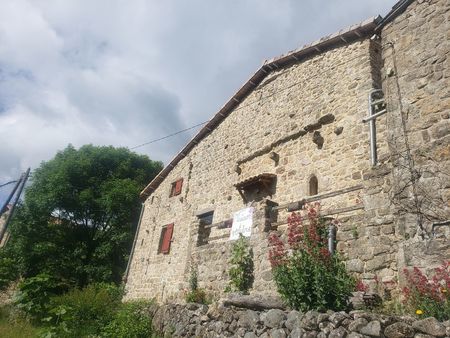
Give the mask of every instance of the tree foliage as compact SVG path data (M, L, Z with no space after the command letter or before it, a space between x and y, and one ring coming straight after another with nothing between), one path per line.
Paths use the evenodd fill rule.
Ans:
M31 277L43 273L58 277L68 285L82 287L92 282L120 282L131 246L134 230L139 214L139 192L162 169L162 164L151 160L146 156L136 154L124 148L102 147L86 145L77 150L70 145L65 149L57 153L53 159L43 163L33 173L30 187L26 191L24 203L19 208L11 228L11 238L7 252L14 253L16 266L24 277Z

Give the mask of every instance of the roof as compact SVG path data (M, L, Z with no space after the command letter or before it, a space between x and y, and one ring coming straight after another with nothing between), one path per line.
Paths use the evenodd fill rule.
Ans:
M268 173L264 173L254 176L250 177L244 180L239 182L234 185L237 189L242 190L250 186L252 186L256 184L261 183L264 185L270 184L276 177L276 175L274 174Z
M146 199L159 185L168 175L175 166L204 138L212 132L232 111L237 106L273 71L301 61L308 57L319 54L334 47L352 42L374 33L376 29L381 29L384 24L390 21L407 7L413 0L401 0L396 4L388 15L383 19L379 16L370 18L358 24L353 25L336 33L324 37L310 44L305 45L297 49L277 57L264 61L262 65L226 103L213 117L184 147L170 162L143 190L140 194L141 199Z

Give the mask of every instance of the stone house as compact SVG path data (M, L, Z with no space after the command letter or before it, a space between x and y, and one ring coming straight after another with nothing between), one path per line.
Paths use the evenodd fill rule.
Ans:
M402 281L402 269L411 265L431 269L450 257L449 205L450 189L449 143L450 83L450 2L446 0L402 0L384 17L373 18L273 59L267 60L142 192L143 209L126 274L126 299L154 297L160 301L180 297L187 288L191 266L197 269L200 286L217 295L222 293L228 281L227 271L231 243L230 236L240 223L248 235L254 252L255 278L252 292L273 292L274 286L269 262L267 237L271 230L285 231L288 212L299 209L307 201L320 201L323 216L339 217L341 224L337 230L337 248L346 260L347 268L378 291ZM375 284L378 279L384 287Z

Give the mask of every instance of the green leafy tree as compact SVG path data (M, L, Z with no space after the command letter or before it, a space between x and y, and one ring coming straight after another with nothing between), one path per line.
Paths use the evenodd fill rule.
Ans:
M26 191L24 202L18 210L11 228L11 237L8 252L13 252L17 270L25 277L31 277L43 273L57 277L68 285L83 287L92 282L120 282L125 267L140 209L139 193L143 188L162 168L162 164L151 160L146 156L136 154L124 148L102 147L86 145L77 150L70 145L65 149L57 153L53 159L43 163L33 173L30 187Z

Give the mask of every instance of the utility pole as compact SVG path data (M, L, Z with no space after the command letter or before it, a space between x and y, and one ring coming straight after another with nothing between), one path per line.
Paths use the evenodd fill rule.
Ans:
M3 238L10 222L14 213L15 208L22 192L26 182L29 176L30 171L29 167L26 172L22 174L20 179L18 183L15 187L14 190L9 198L10 199L16 190L18 189L18 191L16 195L13 203L3 227L0 232L0 244L3 240ZM8 204L9 200L5 203ZM4 208L6 207L5 205ZM3 207L2 210L3 212Z
M16 182L15 186L14 187L10 193L8 197L0 210L0 218L3 214L3 213L7 211L7 206L14 195L17 189L21 182L23 175L23 173L20 178ZM7 182L10 183L15 182L13 181L11 182Z

